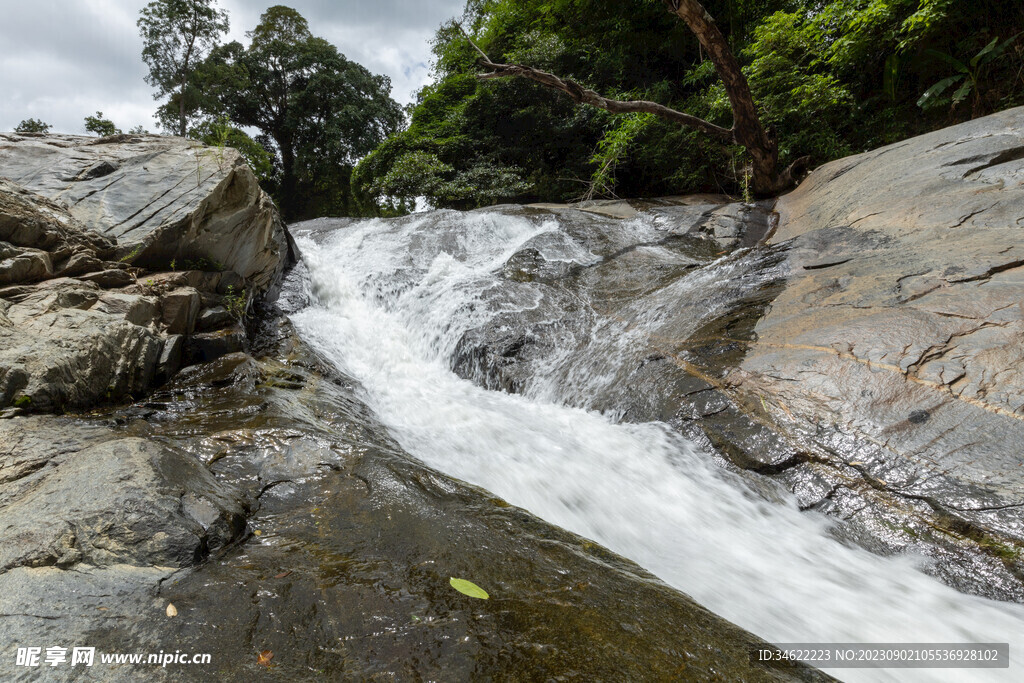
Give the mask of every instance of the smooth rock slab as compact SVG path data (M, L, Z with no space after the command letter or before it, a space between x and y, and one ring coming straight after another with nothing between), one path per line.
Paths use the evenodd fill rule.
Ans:
M234 271L251 282L256 290L263 293L274 286L288 259L288 247L282 223L269 197L262 191L248 166L234 148L215 149L181 138L146 135L125 135L99 139L84 136L54 135L42 137L0 134L0 175L55 202L90 230L118 243L118 254L145 268L167 268L171 261L204 260Z
M772 240L787 249L787 284L756 325L747 356L727 380L742 392L762 399L799 447L872 483L865 491L885 493L922 504L936 527L967 535L1020 570L1020 549L999 545L1008 540L1024 546L1024 178L1024 108L1017 108L828 164L816 170L798 189L778 201L779 227ZM826 498L815 502L827 510L834 501Z
M137 438L117 438L112 434L99 435L100 442L90 445L88 433L57 456L47 445L24 438L20 431L56 429L59 423L48 417L27 421L17 418L0 423L0 436L15 444L0 453L6 480L0 495L0 573L19 567L57 566L66 568L81 562L92 565L125 563L146 566L180 567L194 564L238 537L245 528L244 510L238 500L195 459L153 442ZM75 430L75 424L66 422L64 428Z

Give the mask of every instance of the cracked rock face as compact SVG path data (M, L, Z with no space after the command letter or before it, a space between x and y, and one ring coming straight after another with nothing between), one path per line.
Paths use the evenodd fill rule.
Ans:
M257 291L266 291L275 285L285 264L288 249L283 226L270 198L262 191L248 166L235 150L210 148L181 138L144 135L124 135L101 138L68 135L28 136L0 134L0 175L30 191L51 200L91 231L117 242L117 257L130 256L133 264L152 269L166 268L172 260L219 263L250 281Z
M142 438L125 438L68 420L37 417L0 421L0 438L4 471L0 499L3 522L0 526L0 574L19 567L125 564L166 567L189 567L236 538L245 528L244 511L237 498L193 458ZM55 453L38 437L59 430L63 432L59 451Z
M1024 109L1015 109L819 167L798 189L777 203L781 223L772 241L788 248L786 285L754 329L755 341L728 380L744 394L772 396L770 410L792 435L827 466L854 468L876 490L922 508L921 514L990 544L989 534L1024 542L1024 479L1021 472L1024 417ZM848 487L840 479L832 479L832 489ZM816 498L825 510L832 498Z
M164 382L192 357L182 337L192 335L204 309L217 309L226 295L245 303L262 294L272 294L287 260L287 245L282 224L269 198L260 190L252 173L234 150L208 148L183 139L152 136L118 136L100 139L77 136L25 136L0 134L0 411L57 412L87 408L103 402L142 395L152 384ZM242 348L244 333L204 354L204 358ZM233 316L205 317L203 334L234 323Z

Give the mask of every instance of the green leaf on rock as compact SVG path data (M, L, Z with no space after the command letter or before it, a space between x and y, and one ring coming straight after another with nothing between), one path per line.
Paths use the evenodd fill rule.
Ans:
M475 584L467 580L454 578L450 578L450 585L456 590L470 597L481 599L489 599L488 593Z

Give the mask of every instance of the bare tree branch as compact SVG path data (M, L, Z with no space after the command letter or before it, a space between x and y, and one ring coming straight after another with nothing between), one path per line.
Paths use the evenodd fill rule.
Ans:
M459 24L460 30L473 47L481 56L478 64L490 72L477 75L484 80L516 76L526 78L563 92L571 97L575 102L589 105L615 113L650 113L669 121L696 128L720 140L730 143L734 141L733 131L688 114L654 102L639 100L617 100L604 97L592 90L584 88L575 82L525 65L496 63L473 41Z
M742 145L749 154L755 195L764 196L775 195L791 187L796 182L796 173L807 164L807 159L799 159L781 174L778 169L778 146L774 133L762 125L747 81L735 56L713 18L698 0L664 0L669 12L682 19L694 34L714 65L729 98L733 116L732 128L727 129L686 113L649 101L625 101L606 98L572 81L525 65L495 63L473 41L459 23L455 24L482 58L477 62L489 72L477 77L487 79L515 76L526 78L566 93L576 102L618 113L649 113L670 121L698 129L717 139Z

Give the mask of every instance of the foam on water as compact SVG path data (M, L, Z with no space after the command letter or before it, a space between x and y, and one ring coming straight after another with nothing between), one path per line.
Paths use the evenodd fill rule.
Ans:
M495 283L495 272L526 240L559 227L554 219L539 223L521 217L476 212L402 221L367 221L329 235L321 244L300 236L299 245L309 269L313 305L292 317L303 338L364 386L366 401L407 451L434 468L482 487L552 523L592 539L633 560L716 613L772 642L1011 642L1011 659L1024 625L1024 607L961 594L918 570L912 558L882 558L829 537L825 517L800 512L793 501L781 504L764 501L663 424L616 424L607 417L552 401L549 387L543 398L486 391L450 371L449 358L462 334L495 313L494 304L482 305L479 292ZM1004 670L833 670L833 675L853 680L1021 680L1021 667ZM497 306L526 308L536 304L526 287Z

